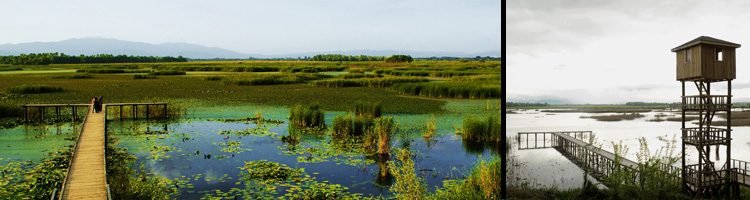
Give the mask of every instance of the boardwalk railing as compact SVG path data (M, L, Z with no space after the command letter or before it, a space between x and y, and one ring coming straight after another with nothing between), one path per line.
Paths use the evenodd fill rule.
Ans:
M547 148L555 148L581 168L586 169L594 177L599 181L603 181L617 171L627 169L631 171L639 171L641 166L638 163L623 157L619 157L613 153L604 150L594 146L581 140L587 140L593 137L592 131L563 131L561 132L522 132L518 133L519 150L534 149L542 147ZM661 171L672 175L671 179L676 181L680 179L680 168L670 165L662 164L656 167ZM632 178L634 182L639 180L639 174L636 173ZM533 144L539 142L538 138L545 138L542 142L544 145ZM553 141L547 146L548 141Z

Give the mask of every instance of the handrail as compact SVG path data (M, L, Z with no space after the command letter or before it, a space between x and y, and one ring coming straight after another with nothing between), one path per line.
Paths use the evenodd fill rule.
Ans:
M90 105L86 115L85 116L82 122L82 127L75 142L73 151L69 160L68 166L68 170L66 171L65 176L61 190L58 200L59 199L64 196L65 188L70 171L70 167L72 166L73 159L78 149L81 135L84 131L86 127L85 126L86 121L88 117L88 114L92 111L93 107L93 106ZM105 172L106 174L106 169Z
M106 166L106 155L107 135L107 108L106 110L107 104L103 104L102 107L104 114L104 142L104 155L103 153L104 158L103 160L105 169L104 170L105 179L104 179L107 190L107 194L108 200L112 200L110 192L110 188L106 178L107 177Z

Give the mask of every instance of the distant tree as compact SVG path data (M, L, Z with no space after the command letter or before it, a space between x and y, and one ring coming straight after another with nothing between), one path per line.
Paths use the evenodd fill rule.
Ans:
M409 55L393 55L385 59L386 62L412 62L413 60L413 58Z

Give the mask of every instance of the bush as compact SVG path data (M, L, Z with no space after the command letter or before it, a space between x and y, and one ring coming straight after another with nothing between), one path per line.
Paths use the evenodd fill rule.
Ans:
M463 127L462 133L463 139L471 140L484 141L500 141L501 126L501 122L498 116L491 115L487 115L485 119L481 119L473 117L468 117L464 118L462 127Z
M165 70L167 71L159 71L149 72L148 75L184 75L187 73L183 71Z
M302 104L298 104L292 107L290 111L290 124L300 127L312 127L325 128L325 118L324 111L320 107L318 102L314 102L309 104L304 105Z
M8 88L7 91L9 93L24 94L29 94L44 93L61 92L65 90L61 87L58 87L42 85L38 85L24 84L24 85L12 87Z

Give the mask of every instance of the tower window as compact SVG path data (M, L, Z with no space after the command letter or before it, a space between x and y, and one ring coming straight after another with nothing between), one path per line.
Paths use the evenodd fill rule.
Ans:
M686 55L685 60L686 62L690 62L691 60L691 49L687 49L686 51Z
M722 61L723 59L723 54L722 49L718 48L716 50L716 60L718 61Z

